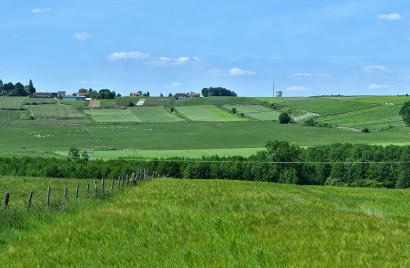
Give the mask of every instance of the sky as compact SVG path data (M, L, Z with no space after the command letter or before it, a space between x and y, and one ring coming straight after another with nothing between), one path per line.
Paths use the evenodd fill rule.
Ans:
M103 89L108 88L125 95L138 90L147 91L154 95L182 92L199 91L203 88L221 86L235 91L242 96L271 96L273 80L277 90L284 90L284 96L306 96L336 94L353 95L392 95L410 93L410 2L406 0L291 0L287 1L271 0L175 0L171 1L159 0L142 1L132 0L2 0L0 20L0 79L6 82L22 82L26 85L31 78L38 91L51 91L64 90L74 92L81 88Z

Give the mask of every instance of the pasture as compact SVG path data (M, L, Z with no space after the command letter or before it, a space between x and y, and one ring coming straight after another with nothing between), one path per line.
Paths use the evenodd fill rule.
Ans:
M277 121L279 117L280 113L281 112L266 107L261 105L249 105L239 104L237 105L228 105L222 106L225 108L229 110L236 109L238 114L243 113L248 117L249 117L256 120L265 121Z
M229 112L221 109L213 105L193 105L191 106L178 106L177 111L187 118L192 121L203 121L207 122L218 121L243 121L247 120L240 117Z
M92 109L94 110L86 110L85 113L86 113L91 116L91 117L95 122L102 123L134 123L139 122L141 121L137 118L131 113L126 109L96 109L98 110Z
M0 96L0 110L18 110L23 108L23 104L29 99L26 97L16 97Z
M247 266L273 267L330 266L358 267L362 266L379 267L404 267L409 265L410 255L409 229L410 199L408 190L363 189L281 185L255 182L158 179L138 186L93 209L84 208L67 214L54 216L52 220L35 227L31 226L20 232L16 232L1 246L0 261L5 266L69 266L92 267L112 266L173 267L224 267Z
M183 119L179 117L174 113L170 113L170 112L169 108L164 107L160 106L150 106L146 107L141 107L129 108L129 112L133 114L135 116L142 122L151 122L149 123L156 122L160 123L167 122L174 122L183 121Z
M42 119L65 120L76 120L81 119L85 120L87 119L84 113L80 110L73 106L66 105L60 104L48 104L44 105L34 105L29 108L32 116L36 119Z

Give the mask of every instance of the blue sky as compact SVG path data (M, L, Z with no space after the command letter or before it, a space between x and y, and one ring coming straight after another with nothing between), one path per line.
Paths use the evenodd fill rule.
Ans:
M410 4L408 0L363 0L349 1L309 0L299 1L255 0L251 1L239 0L177 0L171 1L105 0L2 0L0 20L0 78L4 81L24 81L33 80L39 91L66 90L71 93L82 87L97 89L109 88L124 94L137 90L148 90L153 94L190 91L198 91L204 87L223 86L236 91L242 96L270 96L272 92L272 81L289 96L332 94L402 94L410 91Z

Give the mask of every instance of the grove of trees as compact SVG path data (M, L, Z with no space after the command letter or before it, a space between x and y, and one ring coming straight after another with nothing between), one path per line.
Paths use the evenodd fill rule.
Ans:
M210 88L203 88L201 92L204 97L217 96L232 96L236 97L237 95L235 92L222 87L218 87L214 88L212 87L208 87Z
M403 118L403 120L407 126L410 126L410 101L406 101L408 102L405 102L400 111L400 114Z
M102 177L111 178L117 178L124 173L131 173L139 169L145 169L151 172L155 171L165 176L176 178L205 179L223 179L248 180L309 185L360 186L371 187L410 188L410 146L381 146L358 144L335 144L303 148L287 142L273 141L266 144L266 149L248 158L240 157L213 157L203 158L199 161L177 158L164 161L154 159L149 161L137 160L111 160L107 161L97 160L88 161L88 155L81 155L75 150L70 150L70 158L64 159L42 158L0 158L0 174L5 175L42 177L98 179Z
M80 90L79 88L78 94L86 94L86 96L95 99L115 99L115 98L117 95L115 91L111 91L110 89L102 89L98 91L91 89L93 88L88 89L82 88Z
M28 96L33 94L37 91L36 90L33 84L32 80L30 80L28 85L24 86L22 83L18 82L15 85L11 82L7 83L3 83L2 79L1 81L0 79L0 96Z

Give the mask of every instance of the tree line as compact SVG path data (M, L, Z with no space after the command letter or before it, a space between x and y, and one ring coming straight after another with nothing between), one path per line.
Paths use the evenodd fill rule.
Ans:
M30 80L28 85L24 86L21 82L18 82L14 84L11 82L5 83L4 84L2 80L0 80L0 96L28 96L33 95L36 91L36 89L33 84L32 80Z
M78 95L76 92L74 95L86 96L86 97L94 99L114 99L117 97L121 97L121 95L120 94L116 94L116 92L109 89L102 89L98 91L91 88L88 89L82 88L80 90L79 88Z
M217 96L231 96L236 97L237 95L235 92L222 87L210 87L208 88L204 88L201 90L202 96L206 97Z
M296 145L285 142L274 141L267 144L266 149L248 158L238 156L234 157L209 157L198 160L177 158L164 160L155 159L147 161L143 160L113 160L105 161L99 160L87 161L87 159L63 159L41 158L0 158L0 175L6 175L44 177L98 179L102 177L112 178L121 176L123 172L131 173L138 169L145 169L150 172L154 171L168 177L198 179L225 179L263 181L307 185L361 186L370 187L403 188L410 188L410 147L343 144L337 144L302 148Z

